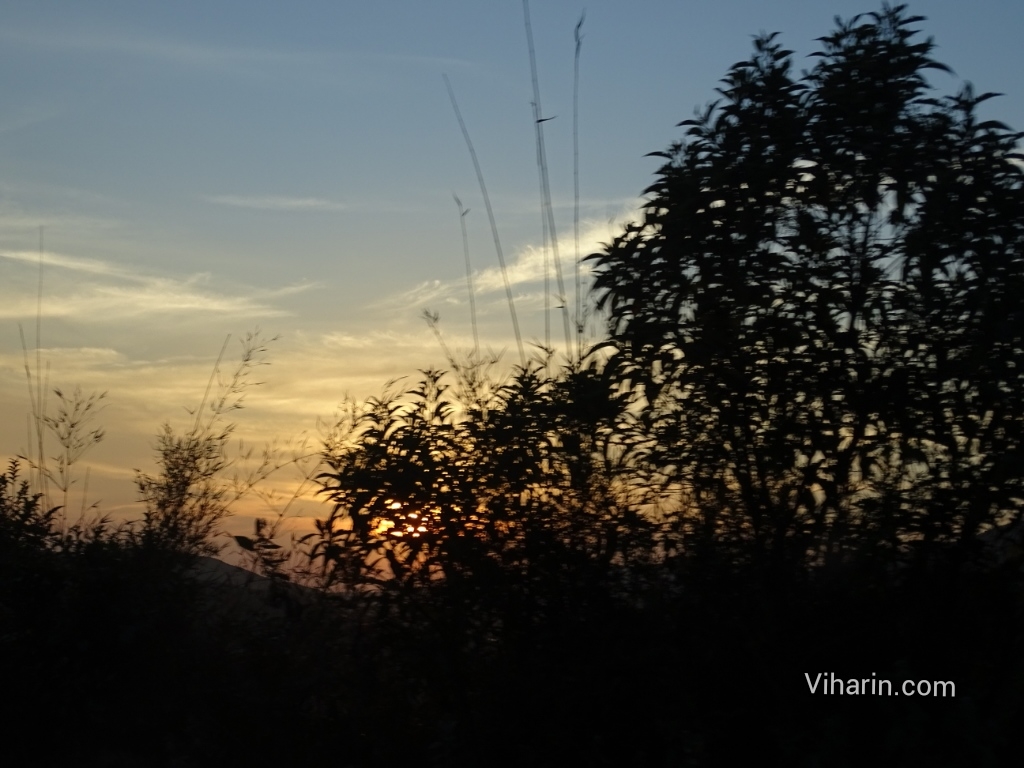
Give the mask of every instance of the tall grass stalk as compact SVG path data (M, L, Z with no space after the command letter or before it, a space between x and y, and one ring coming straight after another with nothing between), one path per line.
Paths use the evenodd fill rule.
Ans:
M38 457L41 474L45 459L43 440L43 429L39 414L45 414L44 394L46 389L38 374L41 368L41 326L44 268L44 227L40 224L39 233L39 262L37 292L36 332L35 346L36 360L37 385L36 403L39 408L32 413L36 420ZM45 480L41 480L41 490L44 494L44 501L48 504L46 496ZM48 368L46 385L48 385Z
M550 233L547 216L547 211L544 203L545 199L543 178L543 174L539 169L538 176L542 235L541 248L543 263L543 287L544 345L547 350L551 348L551 334L550 311L551 298L550 281L550 255L549 251ZM532 102L534 121L536 156L538 169L543 168L543 159L541 153L541 136L542 126L536 101Z
M526 359L511 287L490 199L486 187L481 167L464 120L459 109L455 95L449 79L445 73L443 77L455 113L474 166L488 216L493 238L505 288L521 365L525 367Z
M41 362L38 350L38 325L37 323L36 364L36 373L33 377L23 326L19 322L19 331L23 353L24 363L30 406L28 438L29 442L25 458L35 473L35 490L40 493L45 508L50 509L48 490L44 442L45 442L45 430L43 418L46 406L45 400L46 386L38 386L42 379L40 372ZM49 363L47 363L46 376L46 385L48 385L49 373Z
M524 17L531 71L531 76L534 100L533 105L538 164L541 179L542 215L546 220L545 240L550 239L552 259L554 263L558 290L558 299L562 312L565 340L566 355L571 356L572 350L569 310L561 267L557 237L551 200L549 176L543 132L543 123L551 119L542 117L538 75L528 0L523 0ZM545 268L545 291L546 303L548 294L547 281L547 273ZM550 349L549 331L545 346ZM545 265L547 262L547 251L545 246ZM545 312L547 328L547 303Z
M69 508L71 488L75 482L73 467L87 450L102 441L105 432L100 428L89 430L90 423L102 409L106 393L93 393L85 397L78 386L68 396L59 387L52 390L59 402L56 412L51 416L48 403L50 372L49 360L43 375L42 351L42 315L45 253L44 242L44 227L40 226L35 339L35 373L31 365L23 326L19 326L30 405L27 455L20 457L28 463L35 475L35 485L45 509L58 509L57 520L59 534L63 536L67 530L67 512ZM61 447L58 455L52 457L55 469L50 464L46 452L46 432L52 433ZM51 507L50 489L54 485L61 493L60 507ZM85 515L88 487L88 467L82 496L81 515Z
M207 384L202 401L199 407L196 411L196 419L191 434L194 437L198 435L200 431L201 419L207 402L215 380L218 375L223 357L231 338L231 334L227 334L225 340L219 353ZM243 367L248 361L248 353L244 353L243 358ZM235 375L236 381L241 373L241 368ZM214 415L220 414L215 407L214 408Z
M46 376L42 376L41 343L41 327L44 268L44 229L40 225L39 234L39 249L35 335L35 377L30 366L28 351L23 327L19 322L19 331L23 353L30 405L30 418L29 441L26 458L35 471L35 483L37 492L41 493L45 509L50 509L46 471L44 415L46 411L46 394L48 390L49 372L49 361L47 365ZM33 451L33 426L35 435Z
M573 166L574 188L574 250L575 312L576 348L576 361L582 360L582 338L584 326L582 304L580 264L579 227L580 194L579 179L579 152L578 105L579 83L579 66L582 41L581 29L585 19L585 10L582 14L574 30L575 47L574 62L573 109Z
M466 220L469 210L465 208L457 195L453 193L453 197L459 211L463 248L466 266L466 275L474 343L474 356L479 356L479 334L472 271L469 250Z

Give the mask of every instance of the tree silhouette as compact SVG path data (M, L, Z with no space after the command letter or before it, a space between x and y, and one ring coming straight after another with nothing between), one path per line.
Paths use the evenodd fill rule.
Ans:
M595 254L597 303L608 312L615 379L630 386L640 405L650 464L685 494L687 530L693 548L732 541L763 565L805 565L856 552L878 553L889 563L895 553L950 542L965 557L981 531L1019 518L1024 470L1020 457L1024 407L1021 382L1024 360L1024 191L1017 142L1021 136L997 121L978 121L977 106L995 94L975 95L969 84L950 97L932 98L926 73L950 71L931 58L932 40L919 41L903 5L855 17L821 39L814 68L795 79L791 72L791 53L773 35L757 37L751 59L732 66L718 91L722 98L686 122L687 137L656 156L665 158L639 224L632 225L601 253Z

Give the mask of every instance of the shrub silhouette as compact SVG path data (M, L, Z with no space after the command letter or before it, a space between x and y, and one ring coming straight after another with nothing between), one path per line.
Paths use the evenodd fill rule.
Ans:
M617 407L594 368L567 369L552 377L543 359L516 370L507 383L484 385L477 378L480 361L457 364L454 360L461 402L441 371L424 370L418 386L403 393L392 387L349 418L347 439L332 438L325 459L331 470L320 477L333 510L302 542L326 585L401 582L429 583L433 578L454 579L500 572L530 578L545 568L568 570L580 557L605 569L636 554L631 548L653 529L626 504L616 504L615 467L609 451Z
M231 463L225 449L236 425L225 421L228 414L241 408L246 389L256 384L249 379L255 367L267 364L263 358L267 350L266 342L257 330L243 337L241 359L230 380L214 390L224 349L216 363L202 403L196 411L193 426L184 434L176 434L170 423L164 423L156 444L158 474L152 475L136 470L135 481L140 499L146 507L139 535L163 548L174 549L187 556L215 555L223 548L214 540L222 521L230 512L230 506L262 478L258 475L233 486L222 476ZM263 462L264 477L276 469Z
M27 481L19 478L19 463L13 459L9 464L6 472L0 476L0 540L0 545L7 554L19 549L44 549L53 546L53 529L57 508L47 510L42 507L40 494L31 493Z

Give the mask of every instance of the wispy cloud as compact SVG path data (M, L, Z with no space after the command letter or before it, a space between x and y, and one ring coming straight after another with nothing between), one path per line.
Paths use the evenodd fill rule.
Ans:
M249 196L217 195L203 197L209 202L219 205L248 209L270 211L342 211L348 208L345 203L314 197L262 196Z
M313 283L299 283L268 290L255 290L242 294L217 289L209 285L211 277L204 273L178 278L145 274L105 261L47 253L43 262L48 271L56 268L57 274L42 304L43 316L107 321L132 319L170 314L208 314L273 317L286 316L292 313L274 306L274 300L313 288ZM34 296L14 290L0 304L0 318L8 319L33 316L37 310ZM38 252L0 252L0 257L34 265L38 262ZM59 274L61 270L92 276L93 280L70 279Z
M409 335L407 332L368 330L358 335L340 331L333 331L322 334L321 342L324 347L330 350L377 350L386 349L393 350L404 347L419 348L422 344L420 339Z
M452 294L460 285L465 289L465 281L444 281L433 279L421 283L415 286L371 304L371 307L380 308L398 306L420 306L426 303L442 299Z
M52 252L46 252L44 258L44 266L49 267L56 267L77 272L114 277L132 280L146 280L136 272L128 270L118 265L99 260L69 256ZM38 251L9 251L0 253L0 258L36 265L39 261L40 256Z
M373 306L385 307L406 306L425 306L433 303L451 301L461 303L466 297L466 282L464 276L447 281L436 279L426 281L384 299ZM507 275L510 286L518 290L522 300L543 299L542 293L537 293L537 287L543 282L545 269L545 249L534 246L526 246L508 264ZM611 222L587 222L580 230L580 256L584 257L601 249L603 244L612 240L626 219L634 213L635 209L624 211ZM473 279L475 292L480 297L505 293L505 280L498 265L493 265L477 271ZM574 248L571 237L560 239L560 261L564 286L567 293L566 300L571 302L574 291ZM558 290L552 250L547 248L547 257L552 292ZM591 267L589 261L581 264L581 275L585 277L590 274ZM486 257L480 256L473 259L478 262Z
M289 313L248 296L234 296L216 292L198 290L193 286L170 280L156 279L140 286L115 286L92 284L80 285L74 295L61 295L44 299L42 306L42 316L87 321L122 321L169 314L214 314L244 316L258 315L267 317L288 315ZM30 297L15 297L0 308L0 318L11 319L30 317L35 313L35 299Z

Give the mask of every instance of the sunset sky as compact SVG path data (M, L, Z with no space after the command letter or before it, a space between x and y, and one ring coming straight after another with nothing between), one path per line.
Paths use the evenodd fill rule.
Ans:
M254 443L316 435L317 417L329 418L346 393L359 398L378 393L386 381L445 360L421 312L436 310L449 347L472 347L459 217L452 193L465 203L482 342L515 364L517 355L482 197L441 76L448 74L486 175L526 341L544 340L540 211L527 46L520 0L414 0L286 2L206 0L165 3L5 0L0 12L0 458L26 451L29 408L19 323L34 363L40 230L44 254L41 347L51 386L109 393L99 420L107 438L86 456L91 472L88 500L116 517L138 516L131 470L152 471L155 434L164 420L184 428L228 333L233 335L223 369L237 360L238 339L254 327L278 337L238 419L238 434ZM612 238L635 210L660 161L643 157L682 136L677 124L708 103L729 65L748 57L754 33L779 30L803 70L817 38L833 30L833 19L879 8L864 0L533 1L531 9L548 155L557 229L567 285L571 286L573 247L572 105L574 26L586 6L580 69L581 251L586 254ZM934 74L938 94L950 93L964 80L1006 95L985 104L981 114L1024 129L1024 5L1017 0L920 0L909 5L955 75ZM560 336L560 318L552 316L553 339ZM251 527L243 514L235 529Z

